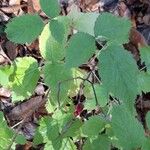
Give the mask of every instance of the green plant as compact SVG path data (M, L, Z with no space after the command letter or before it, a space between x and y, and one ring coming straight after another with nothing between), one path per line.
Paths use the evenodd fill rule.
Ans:
M108 13L96 14L98 13L80 13L74 10L67 16L59 16L60 8L56 0L41 0L41 6L46 15L50 18L49 22L45 26L41 19L37 14L33 15L25 15L13 19L8 23L6 31L8 39L16 43L30 43L36 39L39 34L39 45L41 54L45 61L44 66L40 68L34 58L30 57L19 58L10 66L0 67L0 84L12 90L12 101L22 100L31 96L39 79L40 75L44 75L44 79L45 83L51 90L50 98L46 105L48 112L53 113L52 117L43 117L40 121L34 139L34 145L45 143L45 149L76 149L77 141L83 141L83 149L88 150L95 150L99 149L110 150L111 146L126 150L131 150L141 148L145 150L149 148L149 138L144 137L144 130L141 124L135 117L135 111L134 104L136 96L144 92L150 92L150 88L149 79L150 79L149 68L150 63L148 57L150 55L149 46L140 50L142 61L146 63L147 72L140 71L131 53L125 50L122 44L128 41L128 36L130 31L131 25L130 21L126 19L120 18ZM100 114L91 116L87 121L82 121L74 115L75 108L73 103L69 98L78 94L81 84L85 84L84 93L86 100L84 108L89 111L99 109L102 111ZM77 67L87 62L93 55L99 59L98 70L101 79L99 84L94 84L87 78L93 72L85 72ZM120 105L115 106L108 100L110 95L116 101L120 101ZM96 46L96 42L101 46L100 51ZM71 34L71 38L68 40L68 34ZM46 5L51 1L52 5ZM74 29L78 32L73 34ZM71 106L66 107L67 103Z

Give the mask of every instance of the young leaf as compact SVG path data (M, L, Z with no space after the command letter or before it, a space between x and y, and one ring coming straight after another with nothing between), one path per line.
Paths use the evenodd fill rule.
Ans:
M122 46L112 45L110 45L107 49L101 52L99 58L100 62L99 65L100 73L103 85L106 89L109 93L110 92L116 97L122 100L130 102L131 101L132 101L132 105L138 92L138 86L137 81L138 69L135 61L130 53L125 50L124 50Z
M53 62L56 62L63 59L65 55L64 53L64 49L62 44L57 42L52 35L50 30L49 28L49 24L47 24L44 28L44 30L43 30L41 35L39 39L39 47L42 55L44 59L49 60Z
M124 149L131 150L136 149L141 147L143 142L144 142L145 137L144 136L144 131L142 126L135 117L131 115L131 114L125 106L126 105L120 105L120 106L113 108L112 117L112 128L114 132L116 137L118 138L119 142Z
M9 129L5 120L4 119L3 113L1 111L0 113L0 123L1 121L0 126L0 149L2 149L2 150L7 148L10 143L11 143L11 139L13 135L13 132Z
M7 25L6 31L8 39L12 41L13 42L23 44L27 42L28 43L30 43L34 41L40 34L43 29L44 25L41 18L37 15L33 15L28 14L24 15L21 15L23 16L13 18Z
M149 60L150 56L150 46L148 47L149 46L145 47L144 47L140 49L140 53L142 61L145 62L146 66L148 71L150 72L150 58Z
M88 34L80 32L79 32L75 34L74 34L69 41L69 42L66 52L66 66L71 67L77 67L82 64L87 62L89 58L93 55L96 49L95 42L95 41L94 37Z
M4 67L0 67L0 85L5 86L5 87L8 86L9 81L9 77L13 71L13 70L14 69L9 66L2 66Z
M59 15L60 11L60 7L58 3L58 0L40 0L40 4L43 11L46 15L52 18L53 18Z
M13 94L12 96L14 101L16 100L20 100L18 96L22 96L22 99L28 98L33 92L35 88L40 75L40 73L38 69L38 65L36 60L34 58L30 57L25 57L23 58L17 58L15 63L14 64L14 71L12 75L11 73L12 78L11 80L11 84L13 92Z
M128 41L129 33L131 26L131 25L130 21L124 18L120 18L109 13L103 13L101 14L100 14L95 23L94 31L96 36L103 36L110 40L114 42L120 43L120 44L124 43Z
M104 126L105 124L103 120L102 120L100 116L94 116L90 117L90 119L86 121L82 127L83 134L89 137L93 137L98 135Z
M64 38L65 30L63 25L60 21L59 23L58 20L52 20L50 23L50 28L52 36L54 37L57 42L62 43Z
M3 150L7 149L10 144L11 144L14 133L15 134L13 130L12 130L8 127L2 112L0 112L0 149ZM24 136L22 135L17 135L16 140L15 139L16 143L21 144L25 144L26 140ZM21 138L20 140L18 139Z

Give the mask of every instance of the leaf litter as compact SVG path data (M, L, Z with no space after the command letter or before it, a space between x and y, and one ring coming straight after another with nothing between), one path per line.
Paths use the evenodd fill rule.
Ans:
M130 19L133 27L130 34L129 42L124 44L125 49L126 49L132 53L140 69L145 70L144 65L141 61L141 57L139 52L141 47L146 45L150 45L150 0L129 0L125 1L113 0L78 0L75 2L72 0L59 0L61 7L61 13L66 16L71 10L75 5L78 11L85 12L102 12L104 11L112 13L115 15ZM42 117L48 115L48 113L45 108L46 100L44 96L46 92L48 87L44 85L42 77L41 76L34 92L30 98L25 100L21 102L14 103L12 102L11 91L10 91L4 87L0 86L0 110L3 111L7 119L9 126L17 130L17 128L22 120L26 119L25 120L20 131L27 139L31 140L34 136L38 121ZM48 17L42 12L40 7L39 0L2 0L0 3L0 45L1 43L0 52L0 67L12 63L12 61L19 57L23 57L28 56L34 57L41 66L43 62L41 55L39 51L39 44L38 39L30 44L15 44L9 41L6 37L3 29L1 33L1 28L6 27L6 23L15 16L19 16L27 13L31 14L36 13L40 14L45 21ZM142 93L136 100L135 105L138 115L138 118L144 126L146 133L149 133L145 117L149 110L150 112L150 92L146 93ZM80 116L83 118L87 118L97 113L95 109L94 111L88 112L84 109L84 101L86 101L83 95L80 92L72 98L75 103L75 114ZM94 55L89 62L80 66L80 68L88 72L92 71L91 78L91 82L99 82L100 78L96 68L97 64L97 60ZM32 145L29 141L25 146L17 145L15 149L19 149L21 147L27 150L31 148ZM77 147L80 147L80 144L77 144Z

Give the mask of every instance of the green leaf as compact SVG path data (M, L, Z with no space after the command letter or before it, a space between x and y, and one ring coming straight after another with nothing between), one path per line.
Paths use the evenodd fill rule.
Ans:
M64 38L65 31L64 27L62 23L57 21L58 20L52 20L50 23L50 28L52 36L54 37L57 42L62 43Z
M80 126L81 127L83 123L82 124L81 120L77 119L70 119L70 117L67 121L67 122L64 123L64 128L62 130L62 136L65 137L73 137L79 134L80 130Z
M65 49L64 51L66 44L68 35L70 30L69 25L69 19L66 17L61 16L56 18L58 19L54 21L58 21L58 25L59 24L63 25L64 31L64 33L58 31L60 30L54 31L53 30L53 34L50 30L50 24L52 23L50 23L45 26L39 39L39 45L40 51L44 59L55 62L57 62L63 59L64 59L65 55ZM61 38L62 39L63 37L63 43L59 43L57 40L60 40L60 36ZM58 32L59 32L59 37L60 35L59 39L58 38Z
M7 25L6 31L8 39L12 41L13 42L23 44L27 42L28 43L30 43L34 41L40 34L43 29L44 25L41 18L37 15L33 15L28 14L24 15L21 15L23 16L13 18Z
M13 137L13 131L9 129L9 126L8 128L7 124L5 120L2 112L0 112L0 149L5 150L11 142L11 138Z
M149 60L150 56L150 46L146 46L148 47L144 47L140 49L140 53L142 61L145 62L148 72L150 72L150 58Z
M95 22L97 18L99 15L98 13L82 13L76 10L72 10L69 14L69 16L68 16L71 20L74 28L81 32L84 32L89 34L93 36L94 36L94 28Z
M86 99L86 100L84 104L84 109L88 109L86 110L91 111L95 109L96 107L96 103L95 99Z
M26 139L23 135L19 134L18 136L17 134L16 140L15 138L16 143L23 145L26 143Z
M62 103L66 101L67 97L67 93L69 89L70 85L70 82L65 82L62 81L72 78L72 74L71 70L66 68L64 65L65 64L54 64L48 63L46 64L45 65L44 70L45 82L51 89L51 101L53 104L57 104L56 103L58 99L58 84L59 82L63 82L62 84L61 83L60 92L60 101L61 99L60 103Z
M125 50L124 50L122 46L113 45L109 45L107 49L101 52L99 58L100 61L99 66L100 70L100 74L104 88L106 88L107 91L112 93L114 96L127 103L128 103L132 104L129 106L132 107L135 99L138 92L138 86L137 81L138 69L135 61L130 53Z
M94 139L87 139L83 146L83 150L110 150L111 144L109 138L105 135L99 135L98 137L93 140Z
M141 92L142 91L145 93L150 92L150 74L147 74L149 73L142 71L144 72L140 72L138 76L139 92L140 94Z
M146 138L146 139L143 144L141 150L150 150L150 138Z
M12 73L13 72L13 68L9 66L4 66L0 67L0 85L5 86L5 87L8 86L9 82L9 77Z
M56 62L63 59L65 55L64 53L64 49L62 44L57 42L52 35L50 30L49 28L49 24L47 24L44 28L44 30L43 30L41 35L39 39L39 46L41 53L44 58L44 59L49 60L55 62Z
M67 69L64 64L54 64L48 63L45 65L44 72L45 80L46 84L52 88L56 89L58 87L58 83L67 79L70 79L71 77L71 73L70 69Z
M120 44L124 43L128 41L129 33L131 26L131 22L128 20L127 19L115 16L109 13L103 13L101 14L100 14L95 23L94 31L96 36L103 36L107 38L107 39L117 43Z
M144 142L145 137L144 136L144 131L142 126L135 117L131 115L131 114L125 106L126 105L120 105L120 106L113 108L112 117L112 128L115 134L119 141L119 142L124 149L131 150L136 149L141 147L143 142Z
M77 67L82 64L87 62L89 58L93 55L96 49L95 42L95 41L94 37L88 34L80 32L79 32L75 34L74 34L69 41L69 42L66 52L66 66L71 67Z
M96 86L95 84L95 88L98 101L101 107L107 106L106 105L108 102L109 96L107 90L103 87L105 86L101 85L97 84Z
M59 15L60 11L60 7L58 3L58 0L40 0L40 4L43 11L46 15L52 18L53 18Z
M86 121L82 127L83 134L89 137L97 136L105 125L104 121L102 120L100 116L94 116L90 117L90 119Z
M38 64L36 60L34 58L30 57L25 57L23 58L17 58L15 63L14 64L14 71L12 75L11 73L12 78L11 81L11 85L13 92L13 96L12 94L13 100L13 101L20 100L21 100L20 98L24 99L27 98L32 95L33 92L35 88L37 83L40 76L40 73L38 69ZM22 97L19 97L20 96Z
M149 111L146 115L146 122L149 129L150 129L150 113Z
M76 146L73 141L74 140L72 140L69 138L65 138L63 139L59 138L55 141L55 145L53 146L51 141L48 141L45 146L44 149L45 150L76 150Z

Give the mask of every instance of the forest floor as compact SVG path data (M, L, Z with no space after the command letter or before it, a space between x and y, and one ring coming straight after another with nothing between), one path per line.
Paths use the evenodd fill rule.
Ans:
M150 0L75 0L59 0L61 7L61 14L66 15L70 12L73 7L77 7L78 11L85 12L96 12L100 13L106 11L118 16L130 19L132 23L132 27L129 40L129 43L124 45L126 49L132 53L140 69L144 65L140 63L140 59L139 48L150 44ZM32 56L40 62L42 58L39 49L39 43L38 39L30 44L15 44L7 39L6 35L4 31L8 22L13 18L28 13L30 14L37 13L46 21L47 17L42 11L40 7L39 0L0 0L0 65L2 66L14 61L18 57ZM44 84L39 83L36 88L34 93L31 98L22 102L13 103L11 100L11 91L3 87L0 87L0 111L3 111L9 125L12 126L23 119L27 112L40 103L41 107L28 117L28 119L21 130L21 131L28 139L32 139L34 135L35 129L37 126L35 122L41 118L41 116L47 115L47 112L45 108L45 100L43 104L42 100L46 92L47 88ZM150 109L150 93L143 94L136 99L135 106L137 111L140 119L146 128L145 120L145 116ZM20 148L27 150L31 149L32 145L29 141L28 143ZM18 144L18 150L20 147Z

